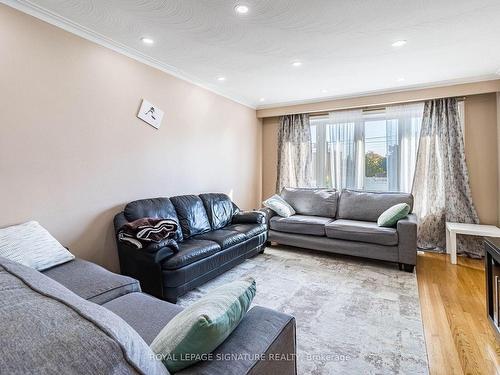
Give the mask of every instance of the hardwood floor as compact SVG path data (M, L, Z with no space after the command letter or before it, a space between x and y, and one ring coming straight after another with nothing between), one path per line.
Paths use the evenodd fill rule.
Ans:
M427 351L431 375L452 374L500 374L500 345L486 317L485 284L484 268L483 261L459 257L457 265L452 265L447 254L419 253L417 260L417 275Z

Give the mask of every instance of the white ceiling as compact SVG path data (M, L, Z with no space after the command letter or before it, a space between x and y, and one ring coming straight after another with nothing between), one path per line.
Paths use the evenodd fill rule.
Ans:
M498 78L495 74L500 68L500 0L188 0L6 0L10 4L36 15L40 13L48 20L108 45L241 102L254 107L268 107L274 105L433 85ZM249 8L248 14L241 16L234 11L235 4L246 4ZM390 45L401 38L408 41L407 45L397 49ZM144 35L154 39L155 45L145 46L140 40ZM299 68L290 64L297 59L304 63ZM227 77L223 83L217 80L218 76Z

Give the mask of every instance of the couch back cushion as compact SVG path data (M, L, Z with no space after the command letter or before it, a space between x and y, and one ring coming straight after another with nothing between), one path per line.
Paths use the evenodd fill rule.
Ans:
M212 230L216 230L224 227L230 224L235 210L233 203L230 198L226 194L220 193L207 193L205 194L200 194L199 196L203 203L209 219L211 226Z
M338 214L338 219L343 219L367 221L376 222L381 214L388 209L393 206L400 203L407 203L410 207L410 213L413 207L413 198L412 194L408 193L378 192L371 192L343 189L340 196Z
M210 221L201 198L195 195L184 195L172 197L170 199L177 213L184 238L188 238L198 234L202 234L211 230Z
M124 211L125 218L129 221L133 221L144 218L153 218L170 219L175 221L178 223L178 227L175 238L176 240L181 241L183 237L181 226L174 206L169 198L161 197L159 198L144 199L131 202L126 205Z
M28 267L0 258L0 331L0 345L2 352L0 359L0 369L7 374L35 373L40 374L149 374L165 375L169 373L161 362L155 359L152 351L136 331L115 314L103 307L79 297L52 279Z
M332 217L333 219L336 215L339 195L336 190L309 188L284 188L281 193L282 198L293 207L297 214L313 216Z

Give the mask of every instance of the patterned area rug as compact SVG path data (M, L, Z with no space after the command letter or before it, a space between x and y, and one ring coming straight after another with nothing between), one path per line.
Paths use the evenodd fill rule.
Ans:
M253 304L272 308L295 316L297 322L298 374L427 374L427 360L418 294L416 275L399 271L397 265L279 246L266 249L265 253L251 259L180 298L178 303L185 307L210 290L227 282L250 275L257 281L257 292Z

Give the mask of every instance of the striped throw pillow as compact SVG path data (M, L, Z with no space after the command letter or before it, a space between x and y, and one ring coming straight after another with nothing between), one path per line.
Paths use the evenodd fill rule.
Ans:
M74 259L75 257L65 248L44 228L37 221L29 221L29 222L0 229L0 256L40 271L47 269Z

